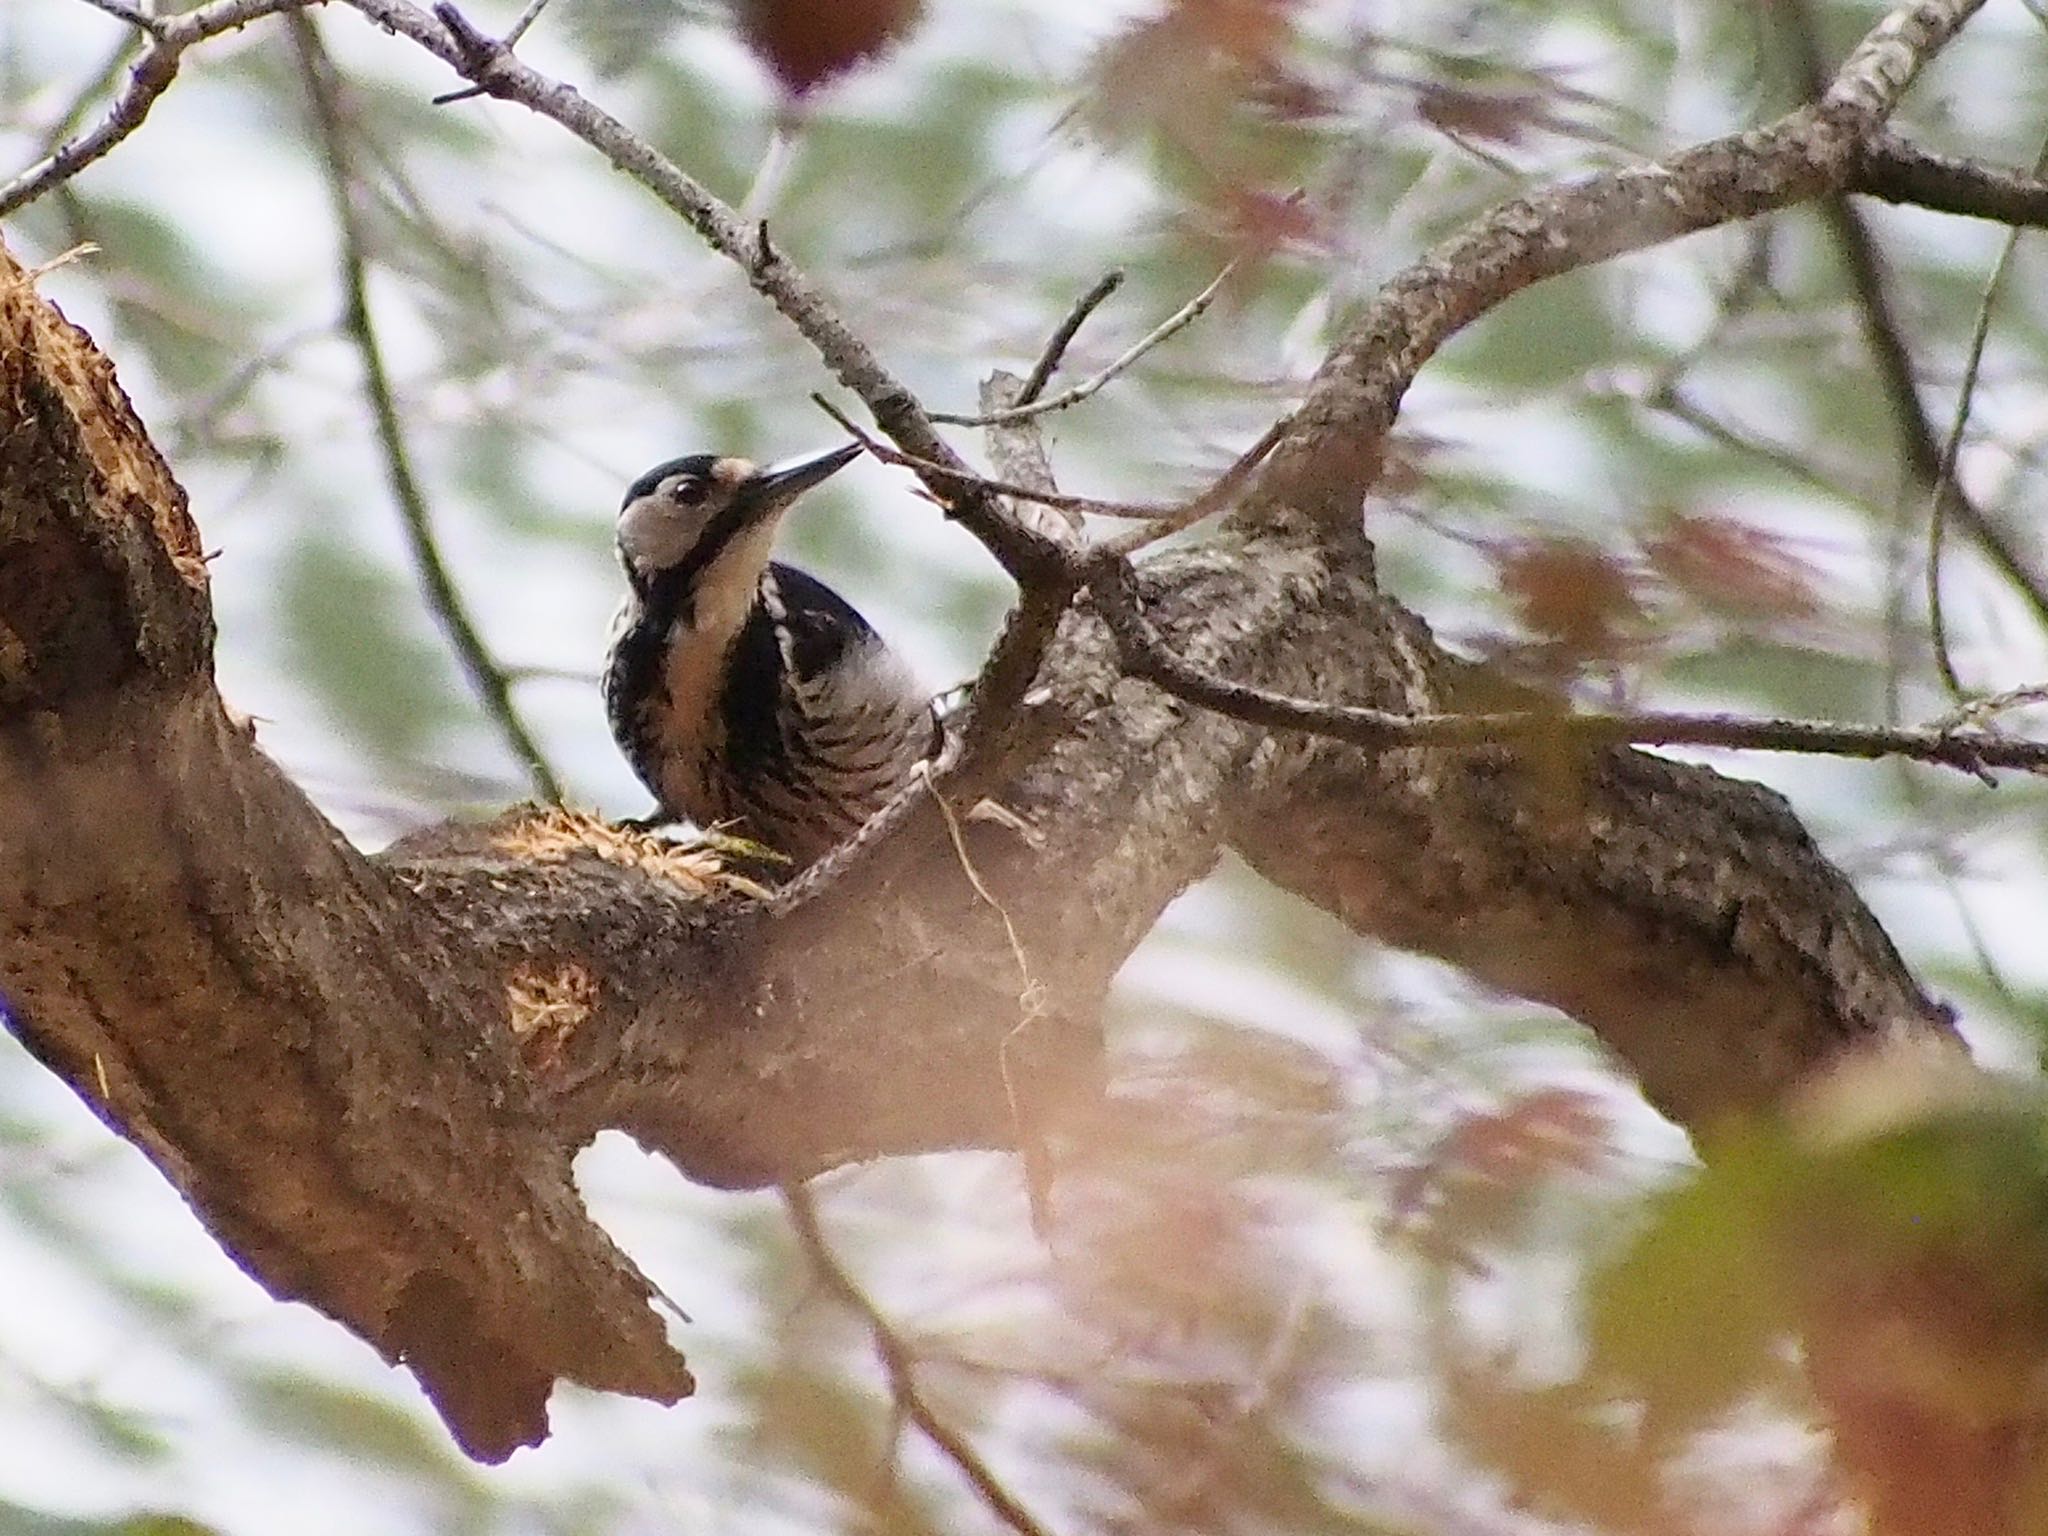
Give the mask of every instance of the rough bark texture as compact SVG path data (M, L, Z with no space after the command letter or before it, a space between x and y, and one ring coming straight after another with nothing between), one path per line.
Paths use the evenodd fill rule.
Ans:
M348 846L227 715L210 682L211 619L196 533L180 495L100 358L7 261L0 269L0 911L6 923L0 991L14 1033L157 1163L236 1259L276 1294L309 1301L412 1367L468 1449L495 1458L544 1433L546 1395L559 1377L671 1401L690 1389L637 1275L581 1210L561 1143L546 1134L505 1032L504 985L459 944L461 934Z
M1365 933L1445 956L1493 983L1559 1004L1597 1031L1667 1109L1692 1126L1769 1101L1847 1048L1900 1035L1947 1037L1946 1021L1774 794L1626 750L1566 759L1469 752L1364 752L1211 715L1119 674L1109 635L1084 605L1066 616L1041 675L1058 728L1001 792L1031 833L923 811L816 900L778 914L735 894L708 898L663 864L528 816L434 835L368 861L351 850L228 717L210 685L205 579L182 500L96 355L10 265L0 278L0 904L9 926L0 979L15 1032L158 1164L241 1263L278 1294L306 1298L414 1369L468 1447L491 1456L537 1438L552 1378L671 1400L689 1387L632 1270L580 1212L566 1157L600 1126L623 1126L704 1181L751 1185L902 1151L1014 1144L1018 1087L1050 1099L1094 1080L1099 996L1165 904L1229 848ZM1239 528L1146 568L1150 616L1193 662L1280 690L1410 709L1454 704L1471 677L1377 589L1363 538Z

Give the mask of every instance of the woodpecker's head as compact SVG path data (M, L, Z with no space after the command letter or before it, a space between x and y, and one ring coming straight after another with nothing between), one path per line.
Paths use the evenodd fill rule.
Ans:
M661 598L686 610L734 608L742 616L766 567L780 516L799 496L859 456L859 445L849 445L763 468L743 458L696 455L673 459L640 476L625 493L617 528L618 552L633 590L644 602Z

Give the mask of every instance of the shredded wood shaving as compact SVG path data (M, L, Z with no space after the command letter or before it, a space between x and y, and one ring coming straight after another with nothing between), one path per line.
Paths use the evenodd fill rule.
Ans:
M586 813L557 808L544 808L499 832L492 839L494 846L510 856L557 863L582 852L656 876L694 896L706 897L729 890L763 898L767 894L758 884L724 868L723 849L734 845L716 840L680 845L650 833L613 825Z
M594 1012L599 993L598 981L588 968L577 961L564 961L550 969L534 963L522 963L508 976L505 986L510 1027L529 1064L540 1069L558 1063L572 1035Z

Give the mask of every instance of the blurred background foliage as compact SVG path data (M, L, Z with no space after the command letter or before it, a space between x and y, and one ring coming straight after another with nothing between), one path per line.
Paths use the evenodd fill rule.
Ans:
M1841 1146L1749 1130L1708 1176L1571 1022L1358 940L1230 867L1177 903L1119 983L1112 1022L1121 1130L1065 1176L1050 1246L1031 1237L1014 1167L970 1154L843 1171L818 1191L831 1247L913 1364L915 1392L1047 1531L1762 1533L1856 1528L1789 1340L1871 1267L1945 1273L2005 1330L2043 1324L2043 1136L2034 1101L1922 1105ZM1629 0L1036 0L556 0L521 45L771 229L933 407L966 409L991 366L1027 367L1070 304L1110 268L1129 280L1079 336L1066 378L1100 367L1235 260L1220 304L1100 395L1047 424L1067 489L1158 500L1202 484L1288 404L1349 312L1391 271L1517 188L1650 156L1781 112L1803 93L1802 54L1835 60L1876 15L1868 4ZM907 1412L864 1312L820 1278L776 1200L702 1192L609 1137L579 1167L598 1213L681 1305L701 1397L671 1411L560 1392L553 1441L492 1472L462 1462L404 1379L324 1320L258 1294L145 1166L10 1045L0 1083L0 1532L572 1533L982 1530L998 1516ZM1388 582L1451 642L1594 700L1914 723L1945 712L1923 602L1926 509L1845 268L1843 229L1810 208L1617 261L1529 292L1455 341L1412 391L1390 476L1366 511ZM187 487L213 558L223 688L326 810L364 844L528 792L424 601L366 404L303 57L277 20L205 45L132 140L4 226L31 263L92 244L43 285L105 348ZM430 59L336 9L321 13L368 292L434 534L523 715L575 801L623 816L647 807L608 740L593 684L618 583L608 548L618 489L648 464L690 449L779 456L833 439L808 394L836 388L790 329L649 199L549 125L495 103L431 104L452 83ZM1720 765L1780 786L1993 1063L2030 1071L2044 1038L2043 789L1903 767L1747 757ZM787 536L941 686L969 675L1006 599L1000 573L894 471L862 463L808 503ZM1997 303L1960 481L2039 569L2048 269L2025 243ZM0 12L0 177L97 118L138 50L127 28L77 0L11 0ZM2001 229L1859 202L1930 419L1944 431ZM2043 29L2020 5L1992 5L1914 93L1903 125L1929 147L2027 165L2048 118ZM1957 670L1987 693L2048 679L2044 622L1958 533L1943 570ZM1991 1365L1933 1375L1965 1416L2016 1391ZM475 0L480 26L510 26L511 0Z

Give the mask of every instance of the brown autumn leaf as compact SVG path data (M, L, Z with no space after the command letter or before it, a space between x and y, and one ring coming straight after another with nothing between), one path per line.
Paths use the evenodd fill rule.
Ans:
M1117 1116L1094 1127L1085 1146L1073 1147L1061 1171L1056 1197L1061 1235L1061 1283L1071 1306L1103 1326L1167 1327L1182 1334L1221 1322L1240 1311L1261 1286L1271 1249L1258 1204L1245 1180L1192 1152L1164 1103L1119 1102Z
M1306 124L1329 121L1342 116L1346 104L1343 92L1331 85L1312 80L1282 61L1274 61L1246 88L1246 100L1272 119L1283 123Z
M1218 189L1207 212L1230 260L1236 260L1243 269L1255 269L1286 249L1302 247L1321 248L1330 243L1314 212L1300 192L1278 193L1250 186L1226 186Z
M922 0L834 0L821 4L811 0L736 0L741 31L748 45L790 95L800 97L900 40L911 30L922 10Z
M1177 0L1168 16L1214 49L1251 66L1266 66L1275 61L1291 39L1293 23L1291 13L1297 8L1298 0Z
M1737 618L1799 620L1815 617L1822 607L1816 592L1817 574L1809 563L1794 553L1782 537L1748 523L1717 515L1674 514L1661 532L1643 543L1643 553L1650 566L1669 583L1711 611Z
M1542 538L1505 545L1495 555L1503 592L1515 603L1522 625L1552 652L1574 660L1617 659L1631 650L1645 616L1632 573L1614 554L1586 540L1574 538Z
M1139 130L1157 133L1206 164L1230 113L1280 76L1283 54L1291 41L1295 0L1176 0L1162 11L1113 33L1098 53L1089 71L1094 83L1086 116L1100 134L1113 139Z

